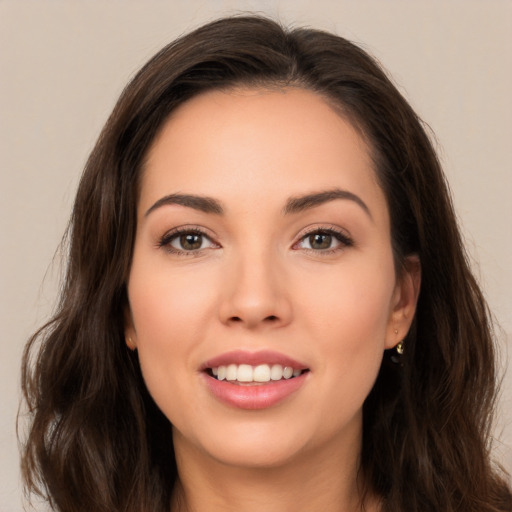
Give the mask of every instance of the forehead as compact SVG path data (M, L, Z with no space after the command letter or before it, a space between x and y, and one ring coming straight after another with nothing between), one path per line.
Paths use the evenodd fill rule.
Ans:
M163 126L148 153L142 179L141 208L148 207L162 195L179 192L190 192L227 199L240 194L267 201L280 195L292 196L334 188L343 188L357 194L374 195L382 201L383 196L375 175L369 150L360 132L321 96L311 91L296 88L274 89L246 89L211 91L197 96L179 106Z

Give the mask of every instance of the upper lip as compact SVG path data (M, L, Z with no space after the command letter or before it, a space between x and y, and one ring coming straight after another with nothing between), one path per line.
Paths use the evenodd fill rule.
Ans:
M256 366L262 364L266 364L270 365L277 364L303 370L308 369L308 366L286 355L270 350L264 350L253 352L241 350L235 350L221 354L210 359L201 366L200 370L203 371L210 368L215 368L221 366L226 366L230 364L247 364L252 366Z

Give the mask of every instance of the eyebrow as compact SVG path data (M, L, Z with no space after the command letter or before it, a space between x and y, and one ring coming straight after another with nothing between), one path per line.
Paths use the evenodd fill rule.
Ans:
M161 198L157 201L146 211L145 216L147 216L153 211L165 205L179 205L191 208L210 214L222 215L224 211L220 202L215 199L207 197L187 194L171 194Z
M283 210L283 215L289 215L294 214L317 207L328 202L339 199L352 201L359 205L370 218L373 219L370 210L364 201L360 197L353 193L342 189L331 190L289 198ZM170 205L180 205L204 212L208 214L223 215L224 211L221 203L216 199L205 196L201 196L189 194L170 194L158 199L145 213L145 217L155 210L163 206Z
M293 197L288 200L283 210L285 215L298 213L307 210L314 208L328 202L339 199L352 201L362 208L367 215L373 220L370 209L362 199L354 193L340 189L329 190L297 197Z

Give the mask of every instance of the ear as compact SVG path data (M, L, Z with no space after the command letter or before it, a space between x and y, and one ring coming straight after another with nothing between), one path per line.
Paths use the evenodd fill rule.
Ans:
M137 347L137 339L130 307L127 305L124 312L124 326L125 342L127 346L130 350L135 350Z
M393 295L386 336L386 349L391 349L405 338L410 328L415 314L421 283L421 264L418 256L414 254L406 257L405 261L403 265L401 275L397 277L397 281Z

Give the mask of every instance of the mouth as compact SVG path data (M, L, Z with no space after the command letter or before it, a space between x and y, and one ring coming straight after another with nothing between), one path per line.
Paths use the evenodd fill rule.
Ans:
M309 381L311 370L308 366L280 353L269 351L250 352L239 350L220 355L206 362L200 369L206 386L215 398L226 405L240 409L258 410L270 408L292 399Z
M272 382L277 382L283 380L288 380L296 378L309 371L309 369L299 368L278 364L260 364L255 366L247 364L229 364L210 367L205 370L209 376L219 381L226 381L238 385L261 385Z

